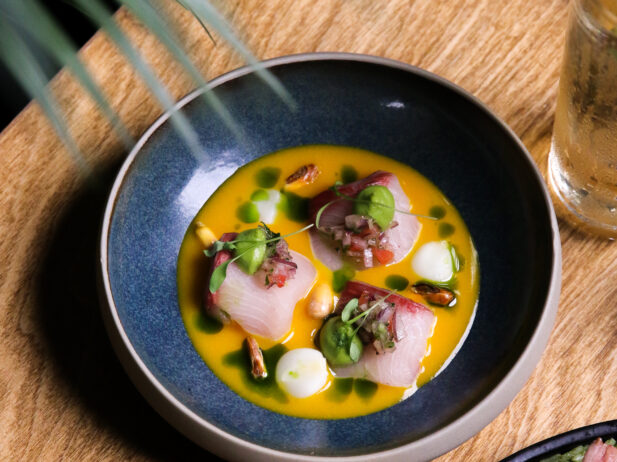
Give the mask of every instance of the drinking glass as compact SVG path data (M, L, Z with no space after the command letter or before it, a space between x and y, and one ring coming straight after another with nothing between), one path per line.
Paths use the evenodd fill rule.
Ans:
M549 181L554 193L576 219L592 228L617 237L617 0L571 0L569 20L564 58L562 65L551 149L549 156Z

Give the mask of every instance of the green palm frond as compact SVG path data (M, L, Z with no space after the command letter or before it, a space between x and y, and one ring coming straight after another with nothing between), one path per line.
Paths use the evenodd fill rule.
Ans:
M43 111L50 121L60 138L64 143L80 169L85 175L89 175L90 171L68 130L61 114L58 110L58 106L47 85L47 78L34 56L13 25L4 17L0 14L0 56L14 76L20 81L28 94L39 102Z
M209 86L185 52L172 28L165 20L161 14L152 6L148 0L117 0L128 8L142 23L148 27L150 31L156 35L158 39L169 51L172 55L182 66L198 87L205 87ZM238 137L240 134L237 127L228 111L220 101L212 92L206 91L201 95L213 108L230 129L231 128Z
M112 123L127 146L132 145L133 141L118 116L113 110L77 55L75 46L55 20L38 0L0 0L0 58L30 95L38 101L60 137L81 167L86 168L86 164L68 130L56 102L46 85L47 77L32 52L30 43L32 39L60 64L68 68ZM198 160L203 161L203 152L196 132L184 114L174 110L175 100L117 24L112 13L101 0L66 0L88 17L104 31L131 63L165 111L170 111L170 120L189 148ZM200 95L236 136L242 139L242 134L229 112L215 94L208 90L208 85L185 51L173 28L162 12L153 5L154 0L115 0L120 4L126 6L157 38L178 62L197 87L207 88ZM241 41L236 38L231 28L214 7L206 0L175 0L193 14L203 27L210 38L214 41L207 25L217 32L240 53L256 72L288 105L293 106L292 98L280 83L248 50Z
M196 158L201 161L203 156L203 152L200 146L198 135L184 114L180 111L172 111L175 101L164 85L159 81L154 72L141 56L118 26L115 20L104 4L98 0L72 0L98 27L104 31L126 57L157 99L165 111L170 111L170 120Z
M229 25L223 17L208 1L198 0L177 0L177 2L185 7L188 11L192 12L202 25L207 23L223 37L231 46L238 51L248 64L252 66L258 76L264 80L282 100L286 102L290 107L295 108L295 103L292 97L278 79L259 62L242 42L238 39Z
M42 47L62 66L68 67L73 74L93 98L107 118L111 121L127 148L131 147L134 141L118 116L109 105L98 85L94 82L87 70L77 55L77 49L71 40L50 15L36 0L5 0L0 10L6 19L23 28Z

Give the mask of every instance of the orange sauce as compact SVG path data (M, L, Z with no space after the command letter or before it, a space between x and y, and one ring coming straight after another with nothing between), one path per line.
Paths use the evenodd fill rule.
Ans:
M316 145L286 149L260 158L240 168L220 186L204 205L187 231L179 253L177 277L180 309L188 334L197 350L208 366L221 380L242 397L258 405L280 413L307 418L345 418L373 413L395 404L413 391L379 384L375 393L369 397L353 392L340 399L332 399L333 376L320 392L310 397L301 399L288 396L285 402L257 391L247 385L240 370L225 363L225 356L240 349L247 334L233 321L217 333L209 333L200 328L203 318L201 306L208 264L203 252L203 246L194 233L196 221L205 224L219 237L226 232L236 232L255 227L255 223L242 223L236 215L237 206L248 201L252 193L259 188L255 175L265 167L278 167L282 174L273 188L281 190L287 176L303 165L310 163L317 165L322 173L314 183L294 192L305 197L312 197L340 180L343 166L353 166L361 179L377 170L389 171L397 176L412 205L411 212L428 215L431 207L441 206L447 214L438 221L419 218L423 226L418 240L407 257L397 264L357 272L355 279L385 288L385 278L392 274L402 275L412 283L420 279L411 269L411 257L423 243L442 240L439 234L439 224L446 222L454 227L454 233L447 237L464 259L463 269L457 274L457 304L450 308L431 308L438 319L428 344L417 386L421 386L435 376L456 350L472 321L478 297L479 281L477 258L468 230L456 209L429 180L405 164L377 154L354 148ZM323 322L306 315L310 295L296 304L291 330L281 341L288 349L305 347L314 348L313 337ZM332 283L332 272L313 256L307 232L287 238L289 247L311 259L318 272L316 283ZM289 220L283 212L278 212L276 220L270 227L281 234L290 233L308 224ZM406 289L400 294L426 305L422 297ZM259 337L258 342L263 350L274 346L275 342Z

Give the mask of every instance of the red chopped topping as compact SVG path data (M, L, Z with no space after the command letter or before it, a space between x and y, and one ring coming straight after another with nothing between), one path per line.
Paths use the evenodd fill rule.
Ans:
M384 249L374 248L373 251L373 255L376 257L380 264L384 265L391 261L394 257L394 253L388 250Z
M274 273L269 276L269 279L270 283L275 285L278 287L283 287L285 284L287 278L285 274L278 273Z

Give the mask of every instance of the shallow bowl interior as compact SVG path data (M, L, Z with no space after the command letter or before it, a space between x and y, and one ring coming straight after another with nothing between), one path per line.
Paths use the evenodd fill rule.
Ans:
M111 297L112 328L120 331L126 350L125 367L146 369L148 379L166 393L149 397L154 401L171 401L184 412L171 419L176 425L188 412L193 438L200 426L221 429L220 437L299 455L354 456L404 447L411 448L459 420L484 401L501 383L500 397L480 424L468 422L446 441L432 440L433 456L450 449L487 423L511 400L538 361L523 368L515 389L503 390L504 379L521 358L542 322L553 324L545 306L555 284L558 255L555 246L554 216L539 174L517 139L477 101L440 79L405 65L361 57L321 55L269 62L271 71L280 79L297 104L294 111L248 70L221 78L214 90L244 133L244 139L238 139L200 98L189 97L181 110L196 127L209 160L202 162L195 159L165 118L150 130L122 169L110 201L103 243L103 272ZM217 379L196 353L182 323L177 302L176 261L182 238L192 218L215 189L237 168L258 157L283 148L308 144L346 145L370 150L408 164L433 181L453 202L466 221L478 251L481 276L480 300L472 330L457 356L441 374L402 403L372 415L344 420L308 420L277 414L245 401ZM537 343L534 348L544 348L550 325Z

